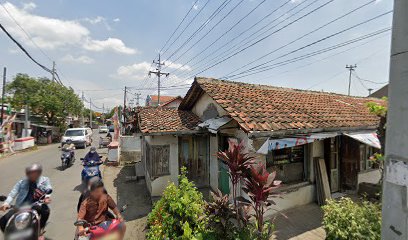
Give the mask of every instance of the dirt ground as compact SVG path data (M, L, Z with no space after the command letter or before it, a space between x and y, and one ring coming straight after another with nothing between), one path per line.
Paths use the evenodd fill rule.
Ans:
M110 195L116 200L119 207L127 204L127 208L124 214L126 221L127 230L125 240L145 240L145 231L147 215L151 210L151 202L146 185L144 180L136 181L133 177L135 174L134 166L116 167L109 166L104 168L104 174L103 176L106 187Z

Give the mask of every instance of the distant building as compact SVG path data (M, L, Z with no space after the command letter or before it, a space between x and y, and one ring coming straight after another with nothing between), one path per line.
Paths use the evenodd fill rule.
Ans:
M178 96L160 96L160 106L168 108L178 108L183 99L182 97ZM158 96L156 95L148 95L146 99L145 107L146 106L158 106Z
M384 86L370 95L369 97L373 97L377 98L388 97L388 84Z

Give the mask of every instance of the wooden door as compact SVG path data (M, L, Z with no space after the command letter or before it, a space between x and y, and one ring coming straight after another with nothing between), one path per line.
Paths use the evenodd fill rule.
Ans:
M341 164L341 174L342 172L341 183L343 188L349 190L355 190L357 185L357 176L359 169L360 150L358 142L346 136L342 137L341 151L342 155Z
M180 148L179 155L179 166L182 167L182 166L186 167L188 172L187 176L189 180L193 181L197 187L207 187L209 184L209 174L208 170L209 166L208 145L208 136L197 136L195 137L184 137L180 138L179 144Z

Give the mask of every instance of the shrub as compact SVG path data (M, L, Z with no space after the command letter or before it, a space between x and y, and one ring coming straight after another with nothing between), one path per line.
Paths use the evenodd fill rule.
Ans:
M328 200L327 205L322 207L324 212L323 223L327 236L327 240L365 239L381 239L381 206L378 204L365 201L358 203L353 202L350 198L342 198L339 200Z
M183 168L182 173L179 177L179 186L177 186L173 183L170 183L165 190L162 197L155 205L152 211L148 216L147 225L148 231L146 237L151 240L176 239L186 240L193 239L193 236L203 231L205 225L204 210L204 203L202 195L196 188L194 184L187 179L185 168Z

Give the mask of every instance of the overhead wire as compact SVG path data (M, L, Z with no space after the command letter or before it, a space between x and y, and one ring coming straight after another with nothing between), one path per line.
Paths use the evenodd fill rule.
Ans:
M169 73L173 73L178 71L184 67L194 59L201 55L201 54L207 50L211 47L222 38L228 34L230 32L237 26L245 19L248 17L262 5L267 1L265 0L264 0L259 3L246 14L241 18L226 31L222 33L219 37L207 46L197 54L192 57L187 61L180 66L172 72ZM175 60L176 61L179 59Z
M367 6L376 2L376 0L371 0L351 10L346 13L339 16L314 29L287 43L278 48L276 48L273 50L251 61L250 62L239 67L224 76L228 76L260 60L290 45L291 45L296 42L328 26L346 17ZM266 63L263 64L267 64L267 61Z
M292 21L278 29L256 41L247 46L232 54L214 63L202 70L194 74L196 75L200 74L224 62L239 54L248 49L256 45L275 34L276 33L288 27L306 17L316 12L331 3L336 0L330 0L320 5L307 13Z
M375 20L388 14L392 13L392 10L391 10L364 21L354 25L350 27L348 27L340 31L338 31L325 37L296 49L265 62L254 67L248 69L236 74L230 76L226 76L226 78L230 79L232 77L252 72L263 72L268 69L269 66L263 66L265 65L272 62L276 60L287 56L309 47L317 44L333 37L338 35L367 23Z

